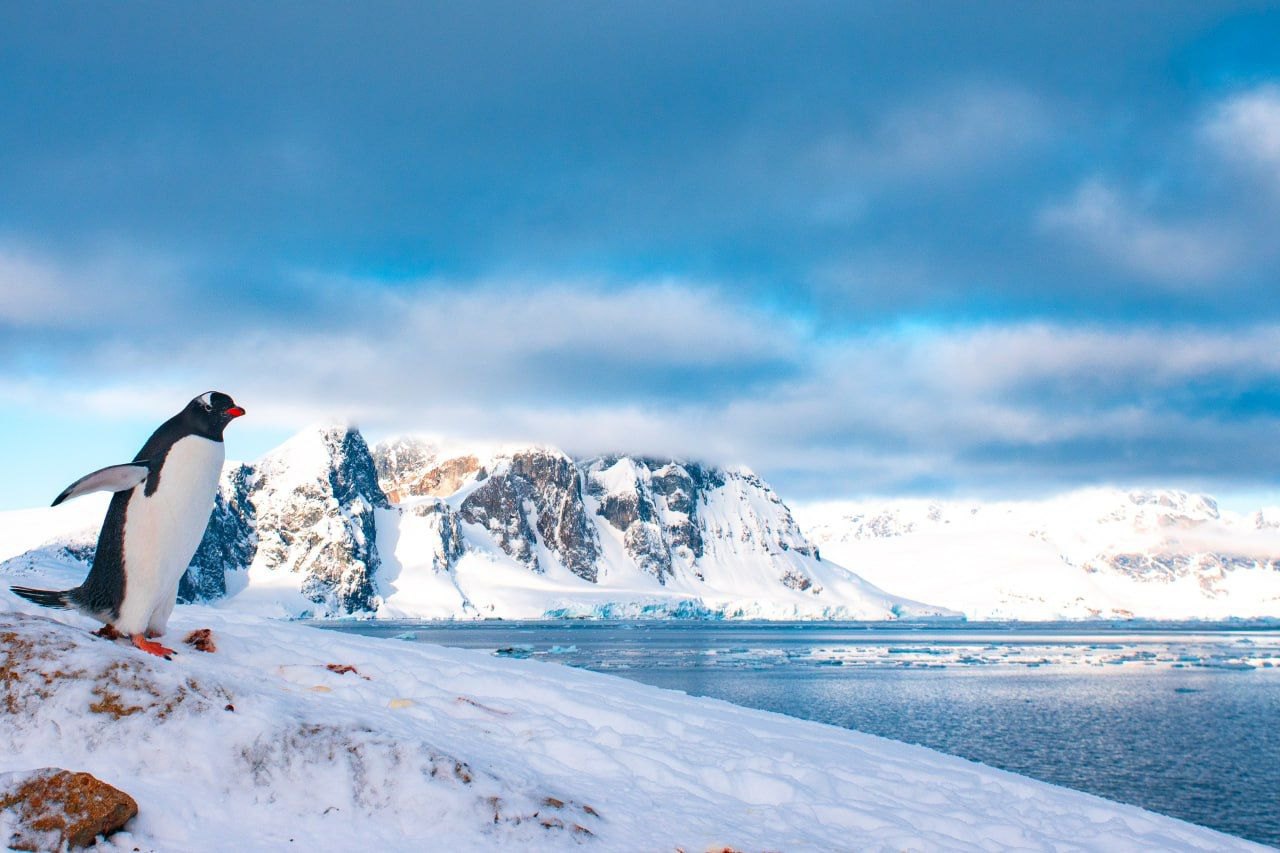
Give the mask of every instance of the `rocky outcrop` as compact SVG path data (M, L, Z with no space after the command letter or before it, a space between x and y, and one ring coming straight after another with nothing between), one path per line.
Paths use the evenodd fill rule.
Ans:
M599 547L594 527L590 524L583 500L582 477L571 459L560 452L544 449L532 449L515 453L500 461L500 466L464 499L459 510L464 521L481 526L506 553L535 571L543 572L536 549L540 543L554 553L564 566L583 579L594 582L597 578Z
M466 544L460 515L442 500L411 504L400 508L402 514L424 519L433 535L431 539L434 546L431 555L432 569L437 573L450 571L466 551Z
M253 469L245 465L236 465L225 470L211 516L203 538L179 586L178 601L185 603L215 600L226 596L226 573L232 570L248 568L257 551L256 521L254 504L249 500Z
M12 850L37 851L58 851L67 847L81 848L93 845L99 836L107 836L119 830L138 813L137 803L131 796L87 773L54 768L0 774L0 811L11 814L12 837L0 839Z
M386 442L374 451L383 488L401 490L404 512L421 496L434 495L456 508L461 520L476 527L504 553L534 572L544 573L547 552L580 578L596 582L606 568L600 537L608 530L615 531L629 560L664 586L680 571L702 581L708 539L722 540L716 560L754 554L772 559L789 551L819 560L817 549L802 535L786 507L765 483L748 471L726 471L686 461L618 456L601 457L577 462L557 450L536 447L501 451L488 456L472 453L446 456L424 441L411 439ZM778 584L802 592L816 586L796 565L779 563Z
M691 478L677 465L663 465L663 477L655 477L649 463L626 458L608 457L591 462L587 468L590 494L597 500L596 513L622 534L625 550L641 569L664 585L673 572L673 549L683 549L681 556L687 565L701 553L701 536L695 521L696 495L693 491ZM671 509L671 496L686 510L678 513ZM690 546L691 542L697 543L697 552Z
M374 510L391 506L377 482L377 473L369 450L361 434L351 427L329 427L305 432L256 464L247 500L253 505L259 544L252 565L270 571L284 571L302 574L301 593L330 612L347 613L377 609L375 577L380 561L377 548Z
M476 455L468 454L452 456L443 453L434 445L425 439L409 436L389 440L378 445L373 452L379 484L393 503L398 503L414 497L429 496L444 497L453 494L465 483L472 479L482 480L488 475Z
M436 455L435 447L424 440L410 436L390 440L377 445L373 451L376 473L380 487L392 502L397 502L413 494L412 485L434 462Z

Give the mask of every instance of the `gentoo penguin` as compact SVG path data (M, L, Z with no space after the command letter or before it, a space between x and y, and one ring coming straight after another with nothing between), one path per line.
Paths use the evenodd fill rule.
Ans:
M162 424L145 443L132 462L100 469L74 482L53 501L53 507L71 498L98 491L114 491L99 537L93 563L84 583L73 589L57 591L12 587L13 593L43 606L75 609L104 623L102 636L129 636L137 649L168 658L174 651L147 638L163 635L174 606L179 582L202 538L210 516L225 455L222 432L230 421L246 413L226 394L212 390L191 400L182 411Z

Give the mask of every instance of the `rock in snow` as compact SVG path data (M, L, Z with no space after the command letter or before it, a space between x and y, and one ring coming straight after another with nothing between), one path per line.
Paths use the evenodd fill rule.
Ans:
M38 851L88 847L100 836L106 836L119 830L138 813L137 803L127 794L87 773L69 771L58 768L41 768L32 771L0 773L0 838L10 849Z
M227 465L208 529L179 590L182 602L230 599L247 610L278 615L370 614L407 617L498 617L683 615L764 618L881 618L946 615L948 611L886 593L839 566L823 560L770 487L748 470L722 470L684 461L614 457L576 460L553 448L535 446L447 451L427 441L403 437L370 450L354 427L328 426L307 429L253 464ZM11 544L31 537L8 534L32 514L0 514L0 557L12 557L3 567L9 573L44 562L85 568L95 541L82 513L66 515L77 524L24 551Z
M673 850L972 850L1009 849L1204 850L1263 849L1240 839L914 746L538 661L496 658L480 652L340 634L206 606L178 607L171 628L176 635L210 626L219 648L215 654L180 654L170 663L88 634L88 621L72 613L48 614L2 590L0 597L0 774L53 764L83 768L131 793L143 805L139 814L99 849L207 851L493 849Z

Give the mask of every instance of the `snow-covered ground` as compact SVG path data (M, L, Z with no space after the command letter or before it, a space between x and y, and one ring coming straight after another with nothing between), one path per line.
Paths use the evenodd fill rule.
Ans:
M88 622L72 613L40 610L10 595L0 590L0 685L0 772L50 766L87 771L133 795L141 806L139 817L101 849L132 850L560 849L609 850L904 850L1216 850L1261 848L1209 830L908 745L546 663L328 632L217 607L177 607L168 639L195 628L212 627L218 651L209 655L185 648L171 663L87 634ZM51 586L70 582L55 566L34 567Z

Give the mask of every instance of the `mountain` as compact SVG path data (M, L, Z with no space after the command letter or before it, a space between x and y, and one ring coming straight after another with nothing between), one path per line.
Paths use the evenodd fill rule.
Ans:
M380 486L395 502L393 511L379 515L379 539L387 566L383 574L383 615L584 616L692 615L737 618L891 618L900 614L931 615L946 612L887 594L840 567L822 560L772 489L748 471L719 469L687 461L614 456L575 460L556 448L541 446L451 446L407 436L382 443L373 452Z
M797 509L806 534L822 551L874 583L953 608L974 619L1145 618L1175 619L1280 617L1280 513L1273 509L1242 515L1221 512L1212 497L1179 491L1092 489L1041 501L988 503L909 500L817 504Z
M409 436L370 449L357 429L340 425L307 429L252 464L229 464L224 471L210 525L179 590L183 601L229 600L236 608L278 615L369 615L434 618L682 615L720 618L883 618L948 615L947 611L888 594L821 556L771 488L747 469L720 469L686 461L617 456L577 459L546 446L451 447ZM81 511L42 539L14 533L0 517L0 556L16 555L0 566L0 573L14 575L54 568L65 574L88 567L101 514ZM59 517L57 509L36 512L47 527Z

